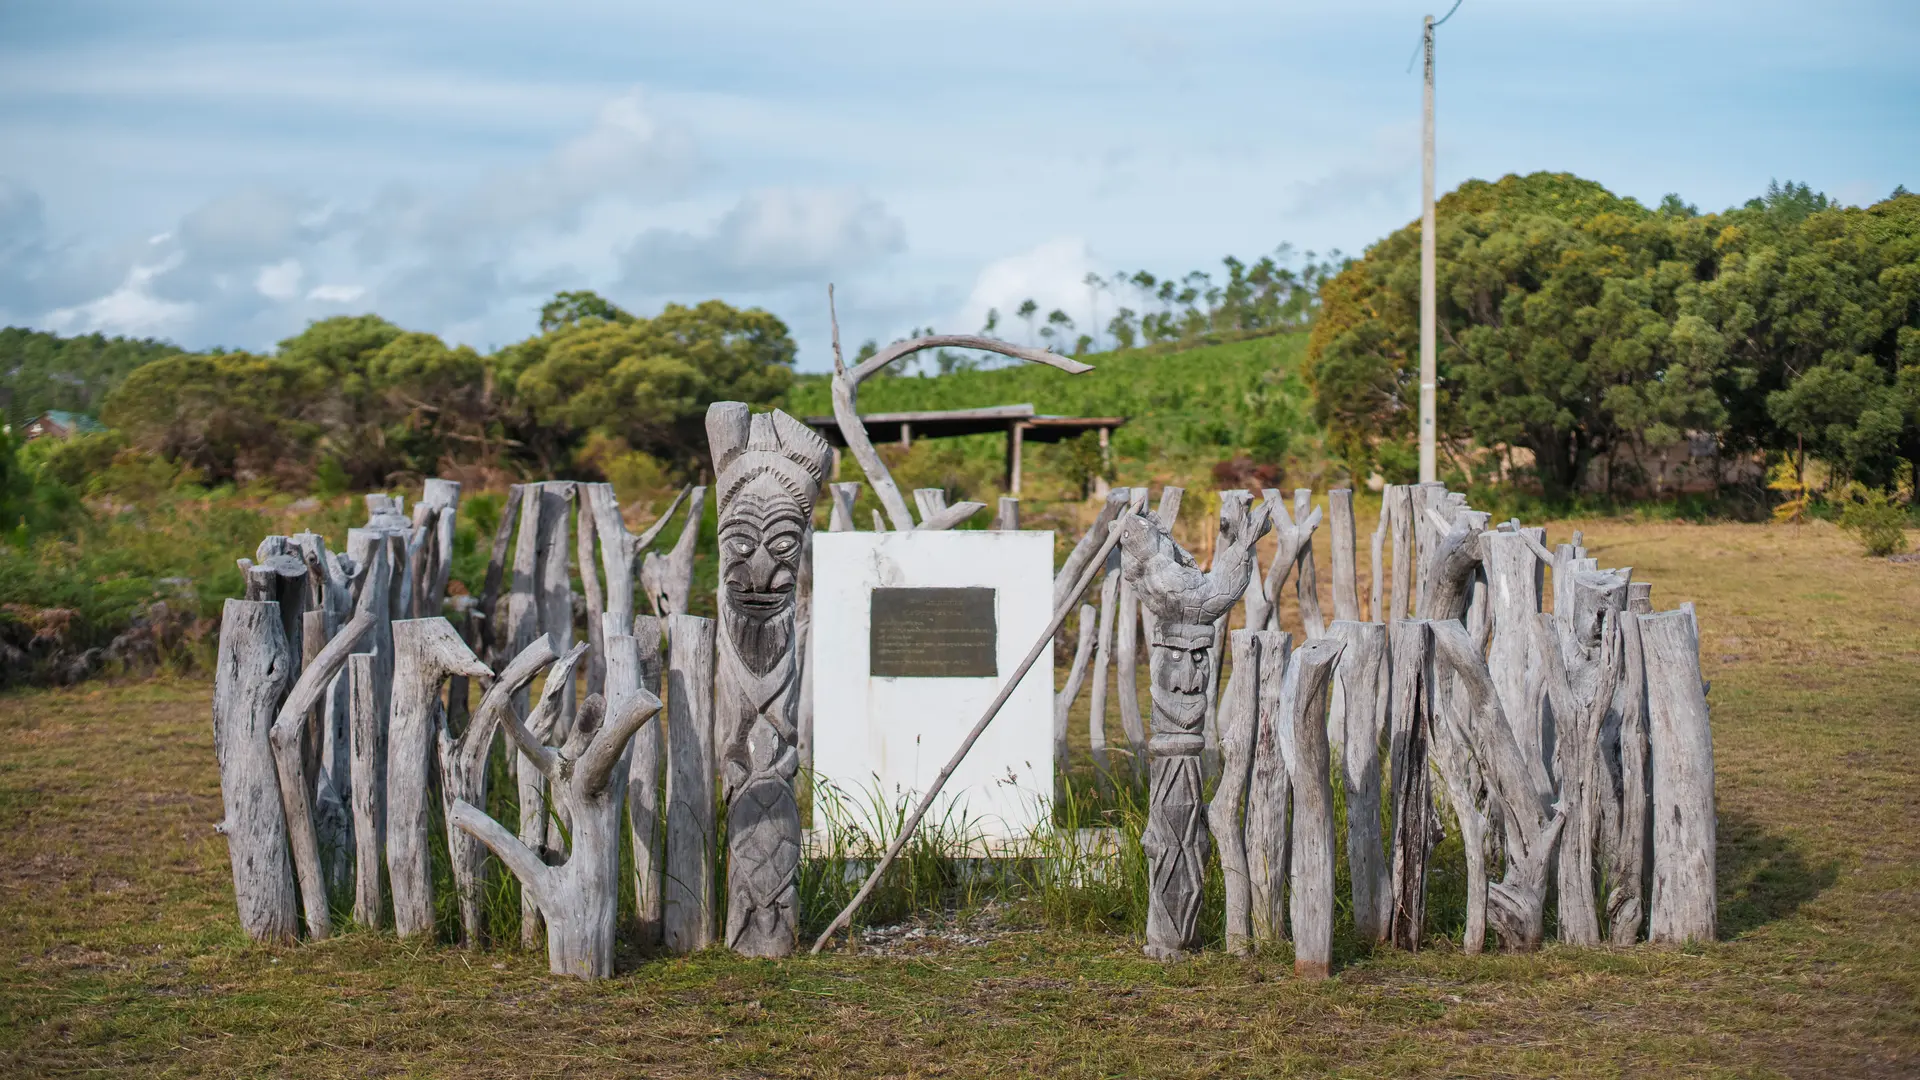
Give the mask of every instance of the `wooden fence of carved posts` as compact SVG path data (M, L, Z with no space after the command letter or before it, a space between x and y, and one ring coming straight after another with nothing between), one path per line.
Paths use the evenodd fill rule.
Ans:
M439 806L463 943L480 945L487 851L521 882L524 944L545 932L552 971L592 978L610 975L620 889L632 888L641 946L685 953L719 942L748 955L788 956L798 944L797 875L803 847L794 780L811 758L810 546L815 502L830 499L830 530L851 530L857 484L828 484L829 446L792 417L719 402L707 415L720 543L718 620L686 613L705 488L690 488L639 536L629 532L611 485L553 480L511 488L479 596L447 597L460 485L431 479L409 515L397 497L367 496L368 520L337 554L315 533L267 537L243 567L247 596L225 603L212 713L240 923L259 941L330 935L330 897L349 897L354 922L429 940L435 935L431 829ZM1148 784L1149 955L1174 959L1194 949L1208 858L1220 859L1226 882L1226 948L1237 953L1290 938L1300 975L1326 976L1331 963L1336 848L1347 851L1356 931L1407 949L1420 947L1430 860L1449 806L1468 856L1466 951L1479 952L1489 928L1505 950L1537 947L1551 895L1560 939L1579 944L1712 940L1715 930L1712 752L1692 605L1654 613L1648 585L1587 558L1579 535L1549 551L1543 530L1490 521L1440 484L1387 487L1362 590L1351 491L1335 488L1317 508L1309 491L1221 492L1217 542L1205 569L1171 537L1182 490L1115 489L1057 573L1054 624L1077 607L1078 633L1054 714L1055 770L1065 773L1070 709L1086 690L1094 768L1108 784L1124 769ZM916 348L982 347L1077 374L1085 364L987 339L950 335L901 343L834 377L836 415L885 512L877 529L950 529L986 508L921 489L910 508L865 435L855 409L858 383ZM486 814L489 758L501 742L510 750L520 819L501 823ZM1325 620L1311 537L1329 526L1332 621ZM1298 645L1278 625L1281 591L1291 576L1306 640ZM671 552L649 550L682 505L685 523ZM1002 499L992 527L1018 528L1018 500ZM1151 692L1144 710L1135 687L1144 639ZM1345 835L1335 834L1334 784L1345 790ZM1278 546L1263 573L1257 543L1272 530ZM1117 711L1125 749L1107 743L1108 711ZM632 882L619 880L623 839L632 854Z

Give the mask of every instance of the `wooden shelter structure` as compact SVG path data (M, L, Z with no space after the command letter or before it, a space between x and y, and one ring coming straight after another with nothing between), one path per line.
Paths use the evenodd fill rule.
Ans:
M861 419L873 441L896 441L909 448L914 438L938 438L1006 432L1006 484L1009 494L1019 496L1021 489L1023 445L1028 442L1059 442L1093 430L1099 433L1103 469L1109 466L1111 431L1129 421L1126 416L1082 417L1037 414L1032 404L1024 403L980 408L861 414ZM805 420L835 448L836 462L839 449L847 445L835 416L809 416Z

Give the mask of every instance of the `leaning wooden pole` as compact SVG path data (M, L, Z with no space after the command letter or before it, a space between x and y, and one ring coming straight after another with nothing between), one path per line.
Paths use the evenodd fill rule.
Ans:
M1713 752L1705 687L1699 674L1698 633L1691 603L1673 611L1638 617L1646 667L1653 802L1653 874L1649 926L1651 942L1713 941L1717 931Z

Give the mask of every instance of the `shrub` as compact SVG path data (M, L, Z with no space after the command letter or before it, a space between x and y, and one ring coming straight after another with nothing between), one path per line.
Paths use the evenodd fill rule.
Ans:
M1907 519L1907 511L1883 491L1869 490L1860 491L1844 508L1840 518L1841 527L1856 536L1869 556L1884 557L1905 551L1908 546L1904 530Z

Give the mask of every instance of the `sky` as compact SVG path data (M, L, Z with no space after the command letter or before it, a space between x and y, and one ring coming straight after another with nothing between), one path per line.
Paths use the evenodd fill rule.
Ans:
M590 288L639 314L712 297L771 310L792 327L803 371L829 366L826 284L834 282L843 338L892 340L919 326L968 333L1029 297L1092 330L1132 296L1088 290L1087 273L1219 271L1223 255L1358 253L1419 214L1420 18L1447 5L1381 0L1338 3L936 0L689 3L393 0L300 5L171 0L8 0L0 5L0 324L163 337L190 348L266 349L320 317L368 312L486 350L535 333L539 305L556 290ZM1709 212L1746 201L1774 179L1803 181L1845 203L1868 204L1920 178L1920 3L1466 1L1437 34L1437 185L1539 170L1570 171L1652 204L1671 191Z

